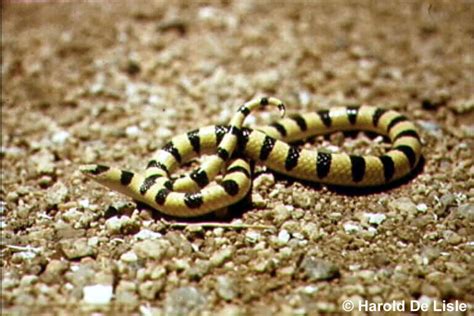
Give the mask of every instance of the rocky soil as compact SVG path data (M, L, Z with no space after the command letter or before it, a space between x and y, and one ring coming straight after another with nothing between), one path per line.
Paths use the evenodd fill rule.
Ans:
M327 312L342 313L345 300L356 305L367 302L417 301L432 306L440 302L464 302L474 312L474 64L474 3L470 1L304 1L144 1L55 4L33 4L2 2L2 179L0 197L1 263L1 308L4 315L67 315L99 313L114 315L316 315ZM236 212L186 221L162 216L86 179L77 169L79 164L99 162L141 171L150 155L173 136L206 125L226 123L240 103L265 94L285 100L289 112L306 112L338 105L368 104L401 111L417 123L424 145L425 163L409 180L387 189L355 194L283 178L259 166L253 182L252 205L238 206ZM383 151L388 145L362 134L352 138L337 134L327 138L317 138L312 146L359 153ZM275 110L250 116L249 125L267 124L278 116Z

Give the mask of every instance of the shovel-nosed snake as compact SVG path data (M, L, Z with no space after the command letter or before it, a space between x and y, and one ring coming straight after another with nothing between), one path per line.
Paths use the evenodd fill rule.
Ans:
M261 128L253 129L243 127L244 118L253 110L260 107L275 106L284 114L285 107L279 99L265 97L247 102L240 107L228 125L219 125L203 127L175 137L154 155L143 174L124 170L99 164L81 166L80 170L95 181L112 189L118 191L163 213L178 217L191 217L206 214L236 203L245 197L251 187L251 170L248 161L256 161L275 171L294 178L332 185L363 187L379 186L392 182L409 174L419 162L421 154L421 144L419 135L414 124L398 112L370 106L335 107L331 109L293 115ZM382 156L368 155L352 155L345 153L332 153L320 150L309 150L290 144L296 141L303 140L316 135L353 130L360 130L374 132L388 137L392 143L392 148ZM172 173L182 164L201 154L210 154L201 167L184 176L173 178ZM221 181L213 181L225 165L227 169Z

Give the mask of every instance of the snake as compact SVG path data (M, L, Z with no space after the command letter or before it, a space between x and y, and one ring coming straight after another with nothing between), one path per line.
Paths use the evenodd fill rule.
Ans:
M293 178L322 184L349 187L376 187L391 183L412 173L420 161L422 144L415 124L402 114L394 110L366 105L356 106L338 106L301 114L297 113L284 118L286 107L282 101L273 97L263 97L250 100L240 106L227 125L212 125L193 130L174 137L153 155L147 165L145 172L140 173L100 164L83 165L79 168L81 172L98 183L141 202L162 213L176 217L194 217L211 213L237 203L245 197L251 189L252 172L250 162L261 163L273 171ZM383 155L355 155L342 152L332 152L322 149L306 149L296 143L321 135L339 132L358 131L372 132L387 137L393 145ZM279 108L282 118L269 125L256 128L243 127L244 120L254 109L270 107ZM208 155L201 166L184 175L172 176L181 165L201 155ZM220 179L219 174L225 167L224 173Z

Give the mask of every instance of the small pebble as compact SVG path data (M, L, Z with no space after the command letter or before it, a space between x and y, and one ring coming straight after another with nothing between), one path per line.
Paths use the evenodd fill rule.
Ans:
M165 275L166 277L166 270L164 267L160 266L155 266L157 267L154 267L150 275L151 279L155 280L163 278Z
M216 286L215 286L217 294L223 299L227 301L229 301L236 297L236 294L232 280L226 276L218 276L217 279Z
M298 92L298 98L301 105L306 106L310 103L311 99L311 93L307 91L303 90Z
M79 206L85 209L89 208L90 204L90 201L87 199L83 199L79 200Z
M441 129L439 125L436 123L432 121L430 121L418 120L417 123L426 131L433 136L437 137L441 137L443 134Z
M211 265L215 267L218 267L222 265L226 261L232 257L233 253L234 253L233 248L229 247L224 249L223 249L216 252L211 256L210 261Z
M421 213L426 213L426 212L428 209L427 205L424 203L420 203L416 205L417 210Z
M439 215L440 215L444 214L447 211L449 207L457 205L456 204L456 198L453 194L449 193L445 193L447 194L443 194L439 200L440 205L441 205L439 209L435 212Z
M259 189L265 187L271 187L275 184L275 180L273 174L265 173L263 173L253 180L253 186L255 189Z
M277 238L279 245L285 245L287 244L291 237L287 230L281 230L279 233Z
M120 260L121 260L128 263L132 263L137 261L138 259L138 257L132 250L121 255Z
M136 291L137 287L134 282L129 281L125 280L121 280L117 286L115 292L115 301L122 306L128 310L134 309L139 303L138 298Z
M281 205L277 205L274 210L274 217L277 224L277 225L281 225L284 221L288 220L290 217L291 216L289 207L285 205L279 204Z
M29 159L35 164L36 168L36 172L39 174L54 174L55 168L55 158L53 154L46 150L43 150L33 156Z
M157 239L162 237L162 234L157 232L152 231L147 229L143 229L141 230L132 237L137 240L138 240Z
M440 255L441 252L440 251L438 248L434 247L426 246L422 251L421 256L424 264L426 265L432 262L437 259Z
M206 303L206 299L199 289L190 286L188 287L184 287L178 288L170 292L167 296L165 300L164 305L165 315L170 316L193 315L199 315Z
M262 196L261 194L257 193L253 193L252 196L252 201L253 205L257 208L263 208L267 205L266 201Z
M310 281L314 281L329 280L339 277L340 273L339 274L339 269L336 265L332 263L322 259L309 256L305 256L301 263L300 268L302 268L306 276Z
M166 253L171 246L169 241L161 239L156 239L152 240L146 240L137 242L132 248L134 252L139 258L146 259L154 259L158 260L163 258Z
M462 237L457 234L456 232L450 230L446 230L444 231L443 232L443 237L448 243L452 245L456 245L462 242Z
M328 218L334 221L339 221L342 217L342 213L338 212L332 212L328 214Z
M125 132L127 136L131 138L135 138L139 136L141 133L141 131L139 127L135 126L130 126L126 128Z
M347 222L343 224L344 231L349 234L357 233L361 231L362 230L362 226L361 228L360 224L352 222Z
M83 289L83 301L88 304L102 305L107 304L111 301L113 294L113 287L110 285L106 285L96 284L98 285L86 286Z
M152 300L156 298L157 294L164 288L165 284L166 283L162 280L158 281L146 281L142 283L140 283L138 287L138 291L141 297L148 300Z
M37 282L38 278L36 275L23 275L20 281L20 287L26 287L31 286L35 283Z
M386 215L385 214L377 213L364 213L363 215L369 224L379 225L386 219Z
M63 213L62 217L66 222L70 223L74 223L78 222L83 215L82 212L77 211L77 208L72 208Z
M247 241L251 243L255 243L259 241L261 237L261 234L259 232L253 231L248 231L245 235L246 242Z
M66 131L58 131L53 134L51 138L52 142L59 145L63 145L70 137L70 133Z
M62 250L68 259L77 259L89 256L95 256L97 250L93 247L89 246L87 238L80 238L78 239L66 239L61 241L60 244Z
M178 271L188 270L190 267L188 260L184 259L175 259L173 262L173 268Z
M115 234L125 234L137 232L140 228L140 224L133 219L125 215L123 215L120 217L114 216L106 220L105 225L108 233L112 235Z
M65 260L61 260L53 259L48 263L44 272L41 276L43 280L47 283L52 283L57 281L68 268L69 266L68 262Z
M293 190L292 196L293 204L304 209L307 209L315 203L313 195L307 192L299 190L295 190L294 192Z
M458 218L465 219L470 222L474 222L474 204L463 204L458 207L455 213Z
M209 261L199 259L195 261L195 262L187 272L187 275L189 279L194 280L198 280L200 279L210 271L211 265Z
M389 202L388 207L391 211L399 212L400 214L405 215L411 215L416 214L417 210L417 206L413 203L411 199L406 197L403 197Z
M105 223L107 231L111 234L115 233L119 233L122 225L122 222L120 218L116 216L114 216L108 219L107 219Z
M46 197L46 201L50 207L52 207L64 202L68 197L69 191L67 187L63 182L59 181L58 181L50 188L48 190Z
M31 261L33 259L37 256L37 252L33 251L28 251L21 251L17 253L14 254L12 260L18 263Z

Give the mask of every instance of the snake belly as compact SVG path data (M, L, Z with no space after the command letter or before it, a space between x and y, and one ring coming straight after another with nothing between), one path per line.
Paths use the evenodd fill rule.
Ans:
M179 217L191 217L205 214L235 203L244 197L250 188L251 179L249 160L256 161L277 172L299 179L325 184L354 187L370 187L384 185L406 176L417 166L421 156L421 143L419 135L414 124L398 112L365 105L363 106L339 107L302 114L296 114L267 126L256 129L244 128L233 123L227 126L219 125L203 127L175 137L161 149L157 151L148 164L146 171L143 175L101 165L91 165L83 167L82 171L96 181L151 206L163 213ZM318 135L328 134L339 131L352 131L355 130L374 132L388 137L392 143L391 149L381 156L369 155L352 155L345 153L331 153L326 151L304 149L291 143ZM183 163L201 154L214 154L211 158L230 163L221 182L215 185L209 184L222 168L222 164L208 164L183 177L174 179L169 176ZM226 154L222 154L222 144L228 135L235 135L233 144L237 146L235 154L240 158L232 160L230 155L234 148L227 147ZM245 117L251 111L242 107L237 111ZM260 103L268 104L268 98L261 98ZM278 99L272 98L272 103L282 105Z

